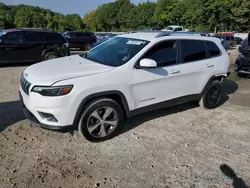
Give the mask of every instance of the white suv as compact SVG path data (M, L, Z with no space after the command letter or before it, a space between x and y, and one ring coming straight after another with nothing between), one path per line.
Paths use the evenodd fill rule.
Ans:
M221 85L228 72L229 64L229 57L220 40L212 37L192 36L185 34L177 34L171 35L162 33L137 33L118 36L105 42L85 54L51 60L30 66L23 73L21 77L20 97L23 104L25 114L32 124L48 129L57 130L62 130L70 128L75 128L90 141L103 141L115 135L125 119L140 113L148 111L191 101L198 101L206 108L213 108L217 107L222 96Z

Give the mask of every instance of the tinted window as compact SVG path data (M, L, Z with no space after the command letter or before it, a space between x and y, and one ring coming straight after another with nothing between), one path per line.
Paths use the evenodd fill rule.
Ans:
M3 39L4 42L10 44L15 44L22 43L23 41L23 34L21 32L13 33L15 32L11 33L10 33L4 36Z
M39 42L44 41L44 35L39 33L25 33L24 37L24 41L27 42Z
M216 44L214 42L210 42L208 40L206 43L210 57L212 57L220 55L220 51Z
M45 33L44 36L45 36L45 40L48 42L61 42L61 37L57 34L49 33Z
M190 62L199 60L206 59L206 48L205 43L204 41L194 40L184 40L180 43L182 43L182 48L181 46L182 52L182 62Z
M231 36L231 40L234 40L234 36Z
M79 38L83 36L84 35L80 32L76 32L75 34L76 35L74 36Z
M144 57L145 58L147 58L155 60L157 62L157 66L165 66L172 65L177 63L177 41L173 40L175 41L170 41L164 42L160 44L157 45L150 50Z
M182 31L182 28L175 28L174 32L175 31Z
M92 36L91 33L83 33L83 36L86 37L91 37Z
M226 40L230 40L230 36L226 36Z

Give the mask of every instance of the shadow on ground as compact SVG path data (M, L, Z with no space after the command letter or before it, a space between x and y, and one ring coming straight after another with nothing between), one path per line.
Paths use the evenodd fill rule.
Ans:
M231 167L225 164L222 164L220 167L220 168L224 175L231 179L232 179L233 182L232 183L233 188L249 188L245 183L243 180L244 179L239 178Z
M145 122L155 119L165 116L173 114L178 113L191 109L199 107L198 102L192 102L188 103L171 107L158 110L145 113L142 114L131 118L126 121L122 129L119 134L119 135L125 133L130 130L135 128L138 126L139 126ZM238 85L236 82L229 80L225 80L225 82L223 86L223 90L224 92L223 97L221 101L220 106L227 102L229 99L231 94L235 93L238 89Z
M10 126L20 121L25 119L25 116L23 115L22 106L20 101L12 101L10 102L6 102L0 103L0 133Z

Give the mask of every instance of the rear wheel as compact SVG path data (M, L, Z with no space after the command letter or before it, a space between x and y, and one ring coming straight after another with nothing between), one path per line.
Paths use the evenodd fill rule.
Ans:
M207 109L212 109L218 107L220 103L222 96L222 85L218 80L214 80L208 89L203 96L199 103L200 105L201 106Z
M53 59L56 59L58 57L55 53L49 52L45 54L43 58L44 62L45 61Z
M123 122L123 113L122 109L118 103L111 99L107 98L100 98L102 99L97 99L89 103L83 111L80 120L78 124L78 132L88 140L93 142L97 142L104 141L113 137L114 137L121 126Z
M92 47L93 46L89 43L86 43L85 46L85 51L89 51Z

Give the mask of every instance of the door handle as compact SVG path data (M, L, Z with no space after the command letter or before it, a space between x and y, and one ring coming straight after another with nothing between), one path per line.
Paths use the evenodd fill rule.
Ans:
M214 67L214 65L212 64L207 64L208 69L209 68Z
M170 74L179 74L180 72L180 70L172 70L171 69Z

